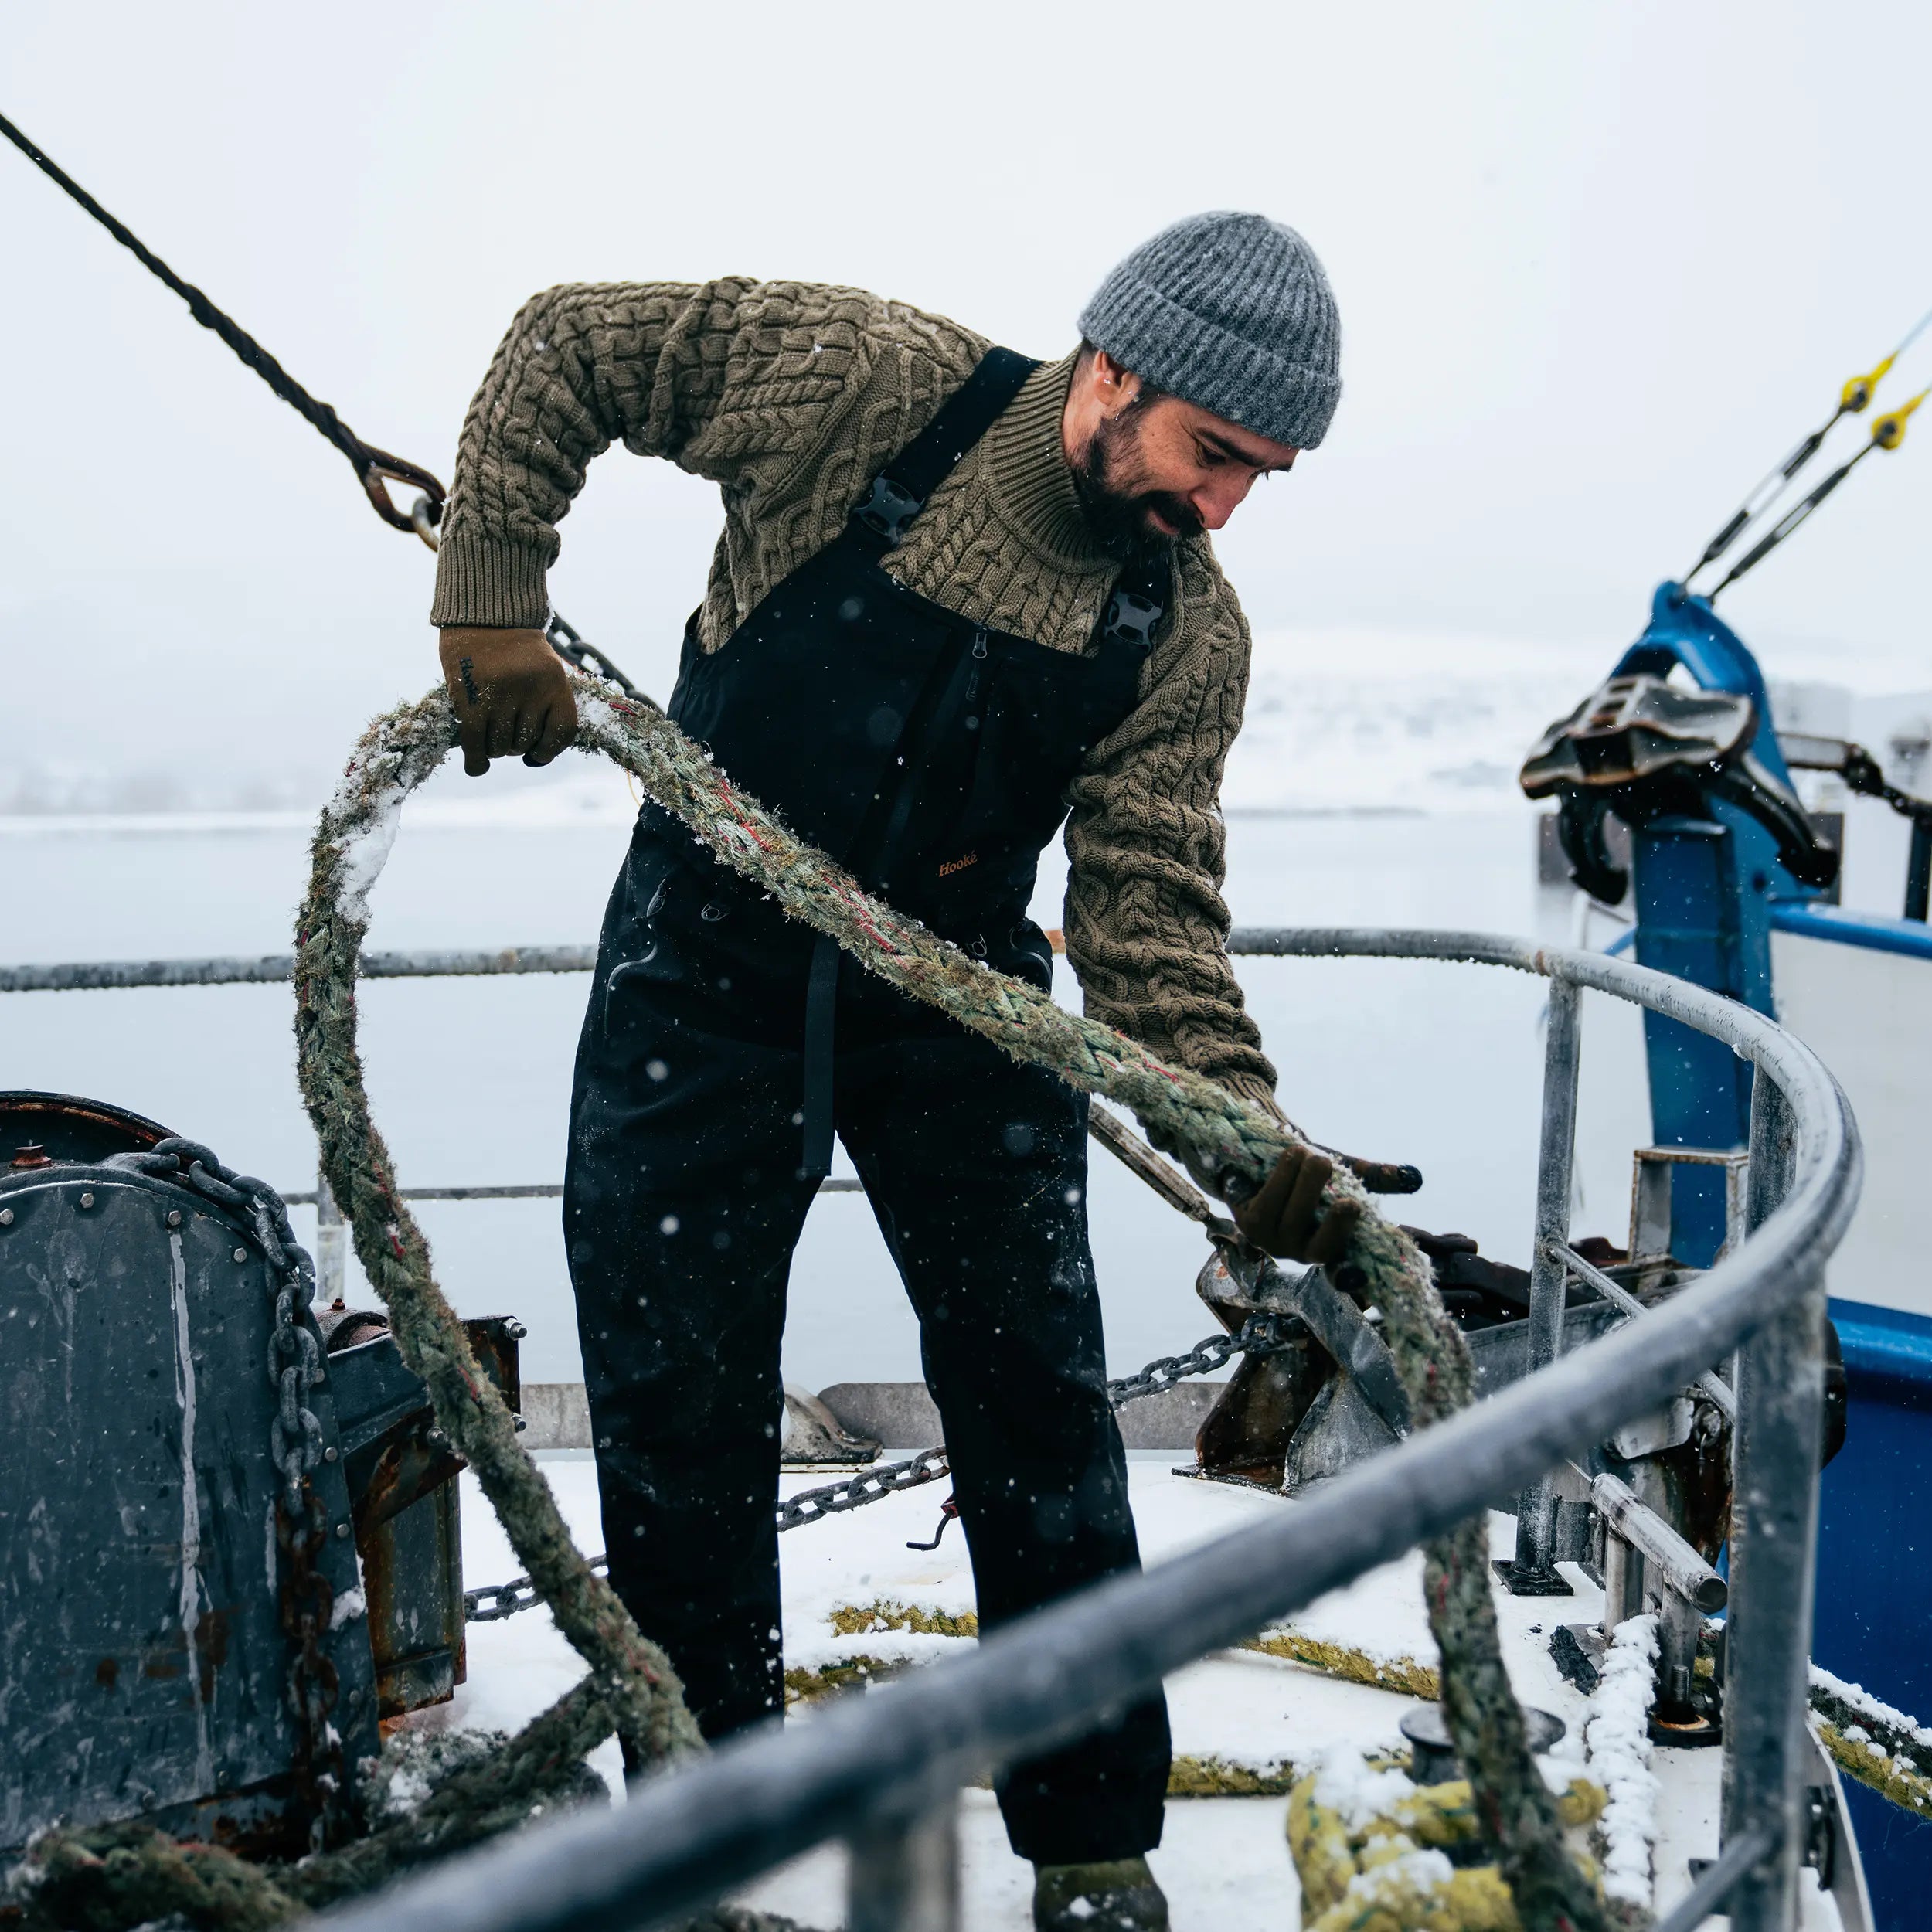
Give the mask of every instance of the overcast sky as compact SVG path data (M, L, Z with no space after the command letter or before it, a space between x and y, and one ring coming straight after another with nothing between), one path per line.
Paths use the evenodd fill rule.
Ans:
M1327 262L1343 311L1345 399L1328 443L1247 506L1220 546L1268 653L1285 663L1352 629L1602 644L1605 663L1640 624L1653 583L1683 570L1746 488L1932 301L1925 224L1932 11L1901 5L1522 4L863 6L410 4L70 4L9 17L0 107L371 440L448 474L463 408L519 301L556 281L744 274L847 281L948 313L1026 352L1064 351L1083 298L1120 253L1172 218L1208 206L1254 207L1301 227ZM26 161L0 148L8 459L0 475L0 636L7 658L0 801L23 770L168 774L208 798L249 783L309 799L367 716L433 679L428 553L375 520L344 463ZM1874 458L1801 539L1724 604L1773 669L1828 667L1868 689L1927 685L1932 410L1901 453ZM705 486L614 452L565 526L556 603L662 696L718 519ZM1932 380L1932 335L1916 359L1889 396Z

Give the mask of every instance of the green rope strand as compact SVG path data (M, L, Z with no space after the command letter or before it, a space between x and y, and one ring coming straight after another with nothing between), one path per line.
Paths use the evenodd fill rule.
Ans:
M386 1307L402 1359L426 1383L440 1427L471 1466L518 1554L566 1636L590 1667L624 1736L650 1761L702 1748L668 1658L641 1634L607 1583L594 1574L563 1525L547 1485L517 1439L514 1418L476 1361L464 1331L433 1277L427 1243L396 1187L393 1160L371 1117L356 1039L355 975L367 917L363 896L385 855L402 798L430 774L455 740L447 705L427 715L423 706L380 719L366 736L335 798L324 811L312 845L311 883L298 920L294 974L298 1077L328 1185L353 1234L359 1259Z
M403 1872L527 1823L534 1808L579 1801L584 1757L611 1733L611 1717L586 1679L481 1764L449 1776L413 1811L340 1848L285 1866L264 1866L216 1843L179 1842L138 1821L49 1832L36 1837L28 1854L36 1880L20 1917L23 1932L121 1932L121 1928L184 1920L199 1932L263 1932L331 1903L373 1890Z

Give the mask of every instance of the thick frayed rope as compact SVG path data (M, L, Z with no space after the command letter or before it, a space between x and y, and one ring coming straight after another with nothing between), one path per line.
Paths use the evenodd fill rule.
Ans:
M427 1383L442 1427L472 1464L517 1553L566 1637L590 1665L626 1733L655 1758L688 1747L696 1738L668 1662L578 1554L495 1388L481 1373L430 1271L427 1245L399 1194L389 1156L371 1120L355 1039L355 978L371 889L393 840L401 803L456 744L454 713L441 689L376 720L366 733L318 826L297 940L297 1031L301 1084L330 1185L372 1284L386 1301L405 1360ZM1023 1060L1130 1107L1157 1141L1190 1148L1201 1169L1222 1175L1223 1191L1243 1199L1298 1140L1284 1126L1197 1073L1170 1066L1122 1034L1060 1008L1046 992L993 971L864 892L851 877L736 787L661 710L573 674L580 746L611 757L721 859L881 978ZM1491 1594L1486 1520L1478 1516L1427 1547L1427 1614L1442 1657L1443 1695L1451 1733L1473 1783L1475 1807L1529 1930L1600 1927L1601 1904L1563 1852L1556 1806L1536 1767L1503 1664ZM1325 1200L1363 1209L1340 1276L1364 1303L1380 1306L1393 1359L1419 1426L1441 1419L1469 1402L1475 1379L1467 1345L1439 1302L1427 1261L1411 1240L1379 1216L1354 1176L1338 1165Z
M611 1717L586 1679L484 1762L446 1777L419 1806L344 1846L285 1866L265 1867L221 1845L177 1842L141 1821L43 1832L28 1846L22 1932L107 1932L105 1929L184 1921L203 1932L262 1932L346 1898L367 1893L406 1872L528 1823L533 1815L583 1801L586 1777L604 1790L581 1761L611 1731Z
M473 1468L519 1557L569 1641L586 1662L611 1719L646 1762L702 1748L668 1658L641 1634L607 1583L594 1574L563 1525L546 1483L517 1440L515 1420L475 1359L463 1329L433 1277L427 1243L397 1189L392 1158L371 1117L356 1041L355 974L368 917L366 896L386 856L403 798L434 770L454 742L453 717L440 698L379 719L366 735L315 835L310 888L298 920L294 975L298 1076L329 1189L353 1233L358 1257L387 1308L402 1359L426 1383L440 1427Z

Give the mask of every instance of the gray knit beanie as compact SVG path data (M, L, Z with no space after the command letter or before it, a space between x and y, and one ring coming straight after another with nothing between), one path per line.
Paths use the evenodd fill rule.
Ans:
M1131 252L1108 275L1078 319L1083 337L1145 381L1271 440L1304 450L1321 444L1339 400L1340 323L1333 294L1316 254L1296 230L1257 214L1218 211L1186 217Z

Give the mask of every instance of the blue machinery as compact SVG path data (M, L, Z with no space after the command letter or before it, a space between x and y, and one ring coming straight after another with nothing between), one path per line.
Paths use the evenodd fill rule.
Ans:
M1924 1485L1932 1464L1932 1320L1848 1298L1831 1301L1847 1369L1849 1410L1845 1447L1823 1476L1814 1654L1818 1663L1909 1712L1932 1712L1932 1531ZM1932 934L1923 923L1922 830L1916 820L1908 919L1840 912L1788 871L1767 825L1728 798L1706 795L1699 811L1658 814L1631 828L1637 960L1730 996L1772 1016L1771 934L1780 930L1926 961L1932 996ZM1645 1015L1653 1134L1656 1148L1728 1151L1747 1141L1753 1069L1719 1042L1652 1010ZM1665 676L1679 666L1700 689L1749 698L1761 723L1753 749L1760 763L1788 785L1790 770L1770 722L1763 677L1750 651L1703 598L1668 583L1657 590L1648 626L1614 674ZM1883 1932L1920 1923L1932 1879L1932 1825L1913 1819L1863 1787L1847 1784L1876 1913ZM1727 1238L1727 1166L1706 1158L1668 1166L1668 1247L1681 1260L1708 1267Z
M1798 882L1781 860L1776 839L1762 821L1728 798L1705 797L1698 815L1671 812L1631 828L1638 961L1735 998L1773 1018L1770 939L1774 907L1805 905L1818 891ZM1657 1014L1646 1015L1646 1042L1655 1145L1721 1150L1743 1146L1749 1121L1750 1070L1719 1043ZM1649 626L1619 662L1614 675L1666 675L1681 665L1699 688L1749 698L1761 724L1753 748L1760 763L1788 787L1791 774L1769 721L1768 697L1755 658L1706 600L1668 583L1655 593ZM1726 1173L1719 1165L1684 1163L1670 1177L1669 1250L1688 1264L1708 1267L1727 1238Z

